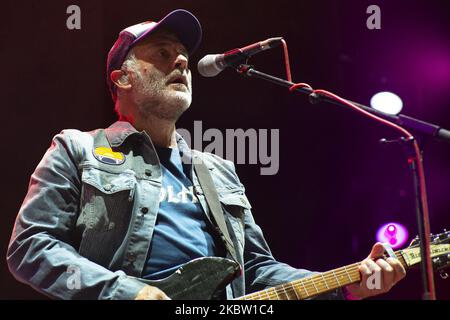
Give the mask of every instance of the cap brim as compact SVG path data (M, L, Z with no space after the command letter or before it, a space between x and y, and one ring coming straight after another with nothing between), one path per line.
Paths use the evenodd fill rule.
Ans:
M190 54L194 53L200 44L202 37L202 31L201 26L196 17L186 10L178 9L170 13L162 19L152 28L143 33L140 37L133 41L132 46L135 45L151 34L161 29L165 29L169 30L175 34L183 45L184 45Z

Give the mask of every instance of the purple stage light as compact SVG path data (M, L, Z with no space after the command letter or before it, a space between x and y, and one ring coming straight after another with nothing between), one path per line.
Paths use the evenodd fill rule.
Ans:
M408 239L408 232L406 228L402 225L395 222L391 222L384 225L378 229L376 236L377 241L385 243L389 243L392 248L398 248L404 245Z

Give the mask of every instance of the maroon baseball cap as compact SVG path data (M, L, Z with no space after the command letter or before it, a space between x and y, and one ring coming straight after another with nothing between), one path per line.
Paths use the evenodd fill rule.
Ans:
M202 35L202 31L201 26L197 18L191 12L181 9L179 9L171 12L158 22L148 21L128 27L121 31L118 38L110 50L107 59L107 83L112 96L116 97L116 87L110 77L112 71L121 69L124 60L131 48L151 34L162 28L166 29L174 33L191 55L197 49L201 41Z

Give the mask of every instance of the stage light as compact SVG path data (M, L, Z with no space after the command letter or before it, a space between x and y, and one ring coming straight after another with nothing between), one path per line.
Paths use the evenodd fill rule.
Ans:
M399 96L391 92L379 92L372 97L370 101L371 107L379 111L390 114L394 115L399 114L403 107L403 102Z
M408 239L408 232L406 228L402 224L394 222L389 222L380 227L377 232L376 237L377 241L390 244L391 248L398 248L405 244Z

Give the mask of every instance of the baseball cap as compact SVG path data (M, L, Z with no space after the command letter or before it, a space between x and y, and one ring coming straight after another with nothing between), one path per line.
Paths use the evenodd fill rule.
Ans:
M112 95L116 96L116 87L110 78L111 71L120 70L124 60L131 48L151 34L163 28L173 32L188 51L190 55L197 49L201 41L202 35L202 31L201 26L197 18L191 12L181 9L177 9L168 14L158 22L150 21L143 22L126 28L120 32L118 38L110 50L107 59L107 84Z

